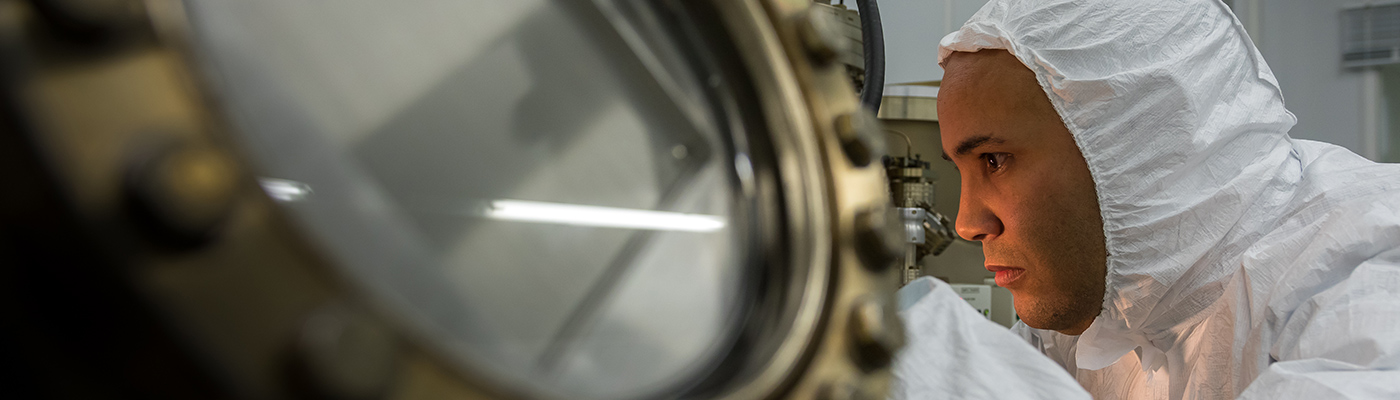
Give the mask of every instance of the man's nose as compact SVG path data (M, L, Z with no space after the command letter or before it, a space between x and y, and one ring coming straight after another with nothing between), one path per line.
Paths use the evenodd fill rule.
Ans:
M1004 228L1003 224L993 211L986 205L985 193L980 193L974 185L968 185L965 179L960 192L959 208L955 224L955 229L959 236L969 241L983 241L992 239L1001 234Z

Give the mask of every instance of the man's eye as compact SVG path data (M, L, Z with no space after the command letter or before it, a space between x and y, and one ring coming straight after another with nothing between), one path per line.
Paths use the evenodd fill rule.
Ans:
M996 171L1002 168L1009 154L1005 153L986 153L981 156L986 162L989 170Z

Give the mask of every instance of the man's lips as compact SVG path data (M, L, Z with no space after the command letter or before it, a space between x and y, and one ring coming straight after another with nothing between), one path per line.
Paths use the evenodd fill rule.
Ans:
M999 287L1008 288L1023 276L1026 270L1020 268L987 264L984 268L995 273L995 281Z

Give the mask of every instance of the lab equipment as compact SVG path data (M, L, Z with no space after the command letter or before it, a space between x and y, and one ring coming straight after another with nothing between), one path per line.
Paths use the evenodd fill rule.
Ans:
M989 320L991 319L992 309L992 286L981 284L950 284L949 286L965 301L975 310Z
M13 273L0 282L8 317L5 363L35 376L8 391L78 398L806 398L883 397L903 332L892 302L896 252L882 167L875 162L884 140L871 112L862 108L835 54L831 23L806 0L629 1L339 1L335 2L122 0L91 2L34 0L0 3L1 177L7 188L0 255Z
M897 157L885 157L884 163L890 183L890 189L895 208L899 214L904 231L901 286L919 277L921 272L919 261L925 256L941 254L954 241L956 237L947 218L934 210L934 181L929 178L929 163L916 155ZM912 143L905 148L912 149Z

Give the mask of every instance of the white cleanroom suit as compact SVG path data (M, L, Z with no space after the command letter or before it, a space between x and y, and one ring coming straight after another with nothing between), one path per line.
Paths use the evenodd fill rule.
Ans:
M940 44L940 63L952 53L1005 48L1033 72L1085 157L1097 191L1107 247L1107 285L1101 315L1078 337L1018 325L1013 330L1068 371L1089 393L1100 399L1168 398L1173 399L1400 398L1400 166L1373 163L1338 146L1290 138L1287 133L1295 123L1272 73L1226 5L1217 0L993 0ZM895 371L899 379L916 379L906 370L922 359L940 354L903 353ZM933 391L895 393L907 399L948 395Z
M924 276L899 289L900 314L909 333L905 346L897 358L891 399L1001 399L1087 400L1090 396L1062 369L1021 338L988 319L971 307L947 283Z

